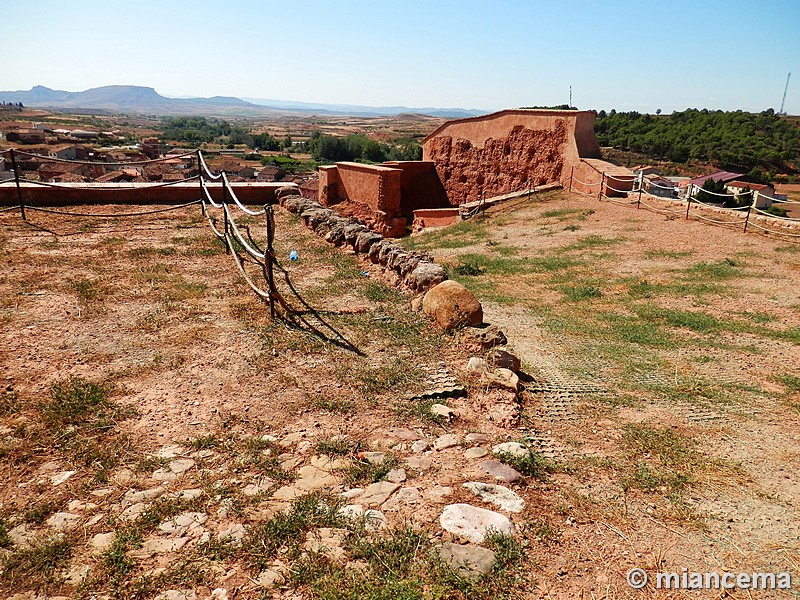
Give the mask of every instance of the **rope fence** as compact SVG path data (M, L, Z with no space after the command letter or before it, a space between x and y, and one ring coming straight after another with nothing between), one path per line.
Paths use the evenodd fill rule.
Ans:
M574 177L574 167L571 173L560 181L563 188L571 192L589 196L597 196L598 201L607 201L617 205L628 206L636 205L636 209L643 208L651 212L674 218L682 214L685 219L694 218L700 221L727 227L742 227L745 233L749 226L768 233L791 238L800 238L800 232L792 233L785 231L787 223L800 223L800 218L791 218L770 213L755 206L758 196L754 190L747 190L737 194L723 194L702 190L710 195L739 201L744 197L751 196L750 204L730 207L709 204L697 199L691 192L684 201L652 194L648 189L653 187L672 191L672 187L649 182L646 190L643 177L632 180L639 184L628 190L610 186L609 181L618 181L631 182L631 179L621 179L603 172L600 181L590 182L582 181ZM773 204L785 204L800 205L800 202L777 199L773 199ZM729 215L735 219L713 218L710 212ZM764 219L773 224L781 226L782 230L764 226ZM750 217L754 211L763 223L757 223ZM608 196L609 191L623 196ZM591 191L595 186L600 186L597 192ZM658 204L667 202L674 207ZM576 188L576 184L584 189ZM635 200L630 197L636 195Z
M305 301L291 282L289 272L278 263L273 247L275 228L273 207L267 203L260 211L248 208L236 194L225 171L215 174L211 172L201 151L145 161L111 162L74 161L11 149L0 154L9 157L15 177L10 181L17 187L18 205L0 208L0 213L19 210L23 221L27 222L26 210L76 218L122 218L147 216L199 205L213 235L225 244L226 253L232 257L235 268L255 295L269 304L271 317L276 318L278 306L282 311L282 316L290 320L298 319L327 340L351 349L356 349ZM155 183L142 189L151 189L172 186L189 181L199 181L199 198L182 204L151 210L112 213L71 211L34 206L24 201L22 183L52 188L118 191L135 189L130 187L98 184L68 185L32 180L21 176L17 156L40 158L50 162L119 167L157 163L176 158L191 157L197 161L198 174L178 181ZM250 218L262 216L267 239L262 248L252 235L249 226L241 226L236 219L237 212ZM278 269L289 290L303 308L293 308L276 287L274 269ZM319 324L332 332L332 337L321 332L319 327L308 322L308 315L313 315ZM220 186L222 199L215 202L210 189L211 184ZM256 273L248 268L248 264L257 267Z
M5 151L0 152L0 155L11 153L32 158L40 159L44 162L53 163L51 162L76 164L96 166L131 166L144 165L163 162L177 159L196 156L194 152L190 152L177 155L171 155L153 159L134 161L117 162L109 161L92 161L84 160L66 159L29 152L15 148Z

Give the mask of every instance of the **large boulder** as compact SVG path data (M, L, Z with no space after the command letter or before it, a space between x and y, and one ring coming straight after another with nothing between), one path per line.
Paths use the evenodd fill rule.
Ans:
M448 331L463 326L476 326L483 322L482 306L471 292L461 284L451 280L446 280L431 288L425 295L422 307L425 314L436 321L441 328Z

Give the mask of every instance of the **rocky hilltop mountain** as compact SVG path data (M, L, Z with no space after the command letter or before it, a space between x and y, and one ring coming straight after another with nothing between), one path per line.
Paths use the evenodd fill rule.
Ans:
M30 91L8 91L0 92L0 99L6 102L21 102L27 106L60 109L99 109L111 112L120 112L150 114L201 114L211 113L234 114L259 114L262 108L237 98L225 97L178 99L161 96L152 87L120 85L113 85L94 88L79 92L71 92L51 89L43 86L34 86Z
M53 109L75 109L154 115L264 116L297 113L307 114L311 113L326 114L375 116L394 115L402 113L417 113L448 118L458 118L486 113L480 111L455 108L450 109L394 107L373 107L353 105L314 104L301 102L257 99L247 101L236 97L216 96L208 98L169 98L161 95L152 87L125 85L113 85L94 88L79 92L56 90L38 85L29 90L0 91L0 102L21 102L26 106Z

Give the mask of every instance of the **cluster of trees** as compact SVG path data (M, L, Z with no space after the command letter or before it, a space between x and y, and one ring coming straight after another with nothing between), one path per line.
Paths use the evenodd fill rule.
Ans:
M217 142L232 147L236 145L245 145L250 148L263 150L278 151L292 148L292 139L288 135L282 139L278 139L268 133L258 133L254 134L238 125L233 125L222 119L208 119L204 117L169 117L162 120L163 138L198 145L204 143Z
M21 102L7 102L3 101L0 105L0 106L4 106L20 108L24 108L23 103Z
M679 162L694 160L707 161L731 170L794 171L800 161L800 128L778 115L771 109L756 114L740 111L730 112L690 109L661 116L633 112L599 111L595 128L599 145L643 153L656 158Z
M745 187L739 195L733 195L728 192L725 185L721 180L707 179L699 190L694 194L694 198L701 202L713 204L721 204L728 208L746 207L752 204L753 196L749 187Z
M415 141L405 140L390 144L382 143L362 134L351 134L344 137L334 136L315 131L308 142L304 144L304 150L311 153L314 159L319 162L357 161L372 162L382 162L390 160L420 160L422 156L422 148Z
M163 137L170 140L198 144L212 142L223 136L230 136L233 127L225 120L209 119L202 117L168 117L162 120Z

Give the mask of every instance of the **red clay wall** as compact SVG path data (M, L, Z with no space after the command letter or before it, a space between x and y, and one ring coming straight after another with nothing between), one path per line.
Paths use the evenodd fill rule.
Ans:
M391 215L400 215L401 180L402 170L378 165L367 165L358 163L340 162L334 167L320 167L320 203L324 205L335 204L343 200L349 200L369 206L373 211L382 211Z
M107 189L92 189L92 184L60 184L57 188L22 183L23 202L35 206L62 206L100 204L180 204L200 199L200 191L198 182L191 182L153 188L153 184L141 183L95 184ZM283 182L230 183L237 197L245 204L260 206L269 203L274 203L276 190L287 185ZM14 182L10 181L0 185L0 205L8 206L18 204L18 197ZM222 200L222 191L219 185L211 183L207 186L213 198L217 201Z
M423 140L423 159L433 161L450 203L453 206L480 199L481 194L490 197L519 190L529 184L533 186L556 182L564 178L564 174L584 156L599 156L599 149L593 132L595 115L594 111L554 111L521 109L503 111L479 117L451 121L443 125Z
M440 208L449 206L445 190L436 171L435 164L431 161L392 161L384 163L385 166L400 169L402 173L401 178L401 194L400 211L406 218L413 218L414 211L419 209Z

